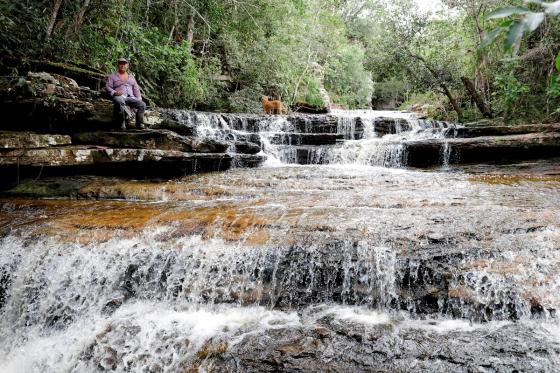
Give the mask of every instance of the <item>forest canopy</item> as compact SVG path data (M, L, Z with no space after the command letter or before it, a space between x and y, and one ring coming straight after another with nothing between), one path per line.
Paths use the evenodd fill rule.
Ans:
M218 111L259 112L261 95L282 99L288 105L298 102L322 106L328 101L349 108L402 108L419 107L432 117L449 120L472 121L486 118L514 122L540 121L547 122L560 120L560 85L555 62L560 49L560 18L553 12L540 16L541 2L486 0L443 0L443 9L435 14L421 11L413 0L132 0L0 0L0 45L3 69L7 75L22 74L17 61L32 60L59 62L106 74L114 70L117 57L126 57L146 96L159 106ZM495 16L496 9L527 9ZM541 21L520 28L516 27L532 17ZM508 44L514 28L518 39Z

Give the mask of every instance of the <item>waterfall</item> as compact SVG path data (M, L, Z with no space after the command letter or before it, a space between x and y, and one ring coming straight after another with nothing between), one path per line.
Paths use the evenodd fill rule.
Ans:
M285 164L316 164L380 166L394 168L406 167L407 161L406 141L433 139L443 139L454 126L448 123L418 119L415 114L390 111L350 111L336 110L328 115L260 116L256 115L200 113L180 111L167 111L183 124L194 127L198 136L216 139L240 140L249 139L254 135L259 137L258 142L267 158L265 165L274 166ZM442 156L446 154L442 147Z

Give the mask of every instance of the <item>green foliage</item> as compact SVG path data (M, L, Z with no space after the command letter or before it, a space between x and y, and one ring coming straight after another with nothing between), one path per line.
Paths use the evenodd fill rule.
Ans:
M318 91L323 83L323 77L317 75L312 66L340 68L349 86L331 83L333 96L354 106L368 107L371 90L363 64L363 55L346 34L346 24L337 10L339 6L329 0L284 1L246 0L237 3L226 0L195 0L187 2L178 1L112 0L93 2L86 9L83 1L72 2L64 1L55 18L52 35L47 35L46 30L53 14L53 2L44 0L29 0L24 3L0 0L0 49L3 54L38 59L61 60L109 73L114 70L114 61L120 56L125 56L131 60L131 71L135 73L145 93L159 105L214 110L260 111L260 97L264 94L282 99L289 105L297 92L299 98L318 102Z
M321 84L316 78L312 77L305 78L304 85L305 87L303 92L300 93L296 99L296 101L300 102L304 102L314 106L320 106L324 105L323 98L320 91Z
M507 119L523 108L522 107L521 102L529 92L529 86L518 79L514 73L513 68L507 68L507 72L496 74L494 83L496 88L492 94L494 102L494 106L503 112L505 118Z
M333 94L333 98L335 102L342 104L351 108L363 107L367 107L371 101L372 84L370 72L366 71L363 64L364 56L364 52L359 46L351 45L339 51L339 54L333 58L326 68L325 75L325 87Z
M443 14L431 16L419 11L414 0L357 0L351 1L303 0L192 0L185 2L178 0L121 0L93 1L84 9L85 1L64 1L55 17L51 35L45 34L53 14L53 1L41 0L12 1L0 0L0 53L15 60L26 58L62 61L102 73L110 73L115 69L114 62L120 56L127 57L145 95L161 106L227 111L262 112L260 97L266 95L280 99L288 106L295 100L321 106L325 89L334 102L352 108L419 103L435 118L452 119L462 110L466 119L477 119L479 115L463 84L462 77L472 82L484 101L492 104L494 113L515 121L551 121L560 119L557 68L560 72L560 1L484 0L441 0L452 9ZM516 56L515 63L503 62Z
M374 83L374 87L372 99L372 103L379 108L394 108L399 106L406 98L410 89L410 85L406 82L397 78L392 78L385 81Z
M546 94L548 100L556 103L556 107L553 110L553 114L560 115L560 75L557 73L552 76Z
M538 4L543 11L535 12L526 7L511 6L498 9L490 13L486 16L486 20L490 20L516 17L512 20L507 20L502 22L486 36L482 44L483 47L486 47L496 40L502 33L506 33L506 37L504 41L504 51L517 53L519 49L522 37L535 31L545 19L545 15L552 16L557 16L560 12L560 1L548 2L537 0L530 0L528 3Z

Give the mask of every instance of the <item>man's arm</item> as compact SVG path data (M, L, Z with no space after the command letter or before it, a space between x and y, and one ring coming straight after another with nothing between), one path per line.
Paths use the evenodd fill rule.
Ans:
M114 78L112 74L110 74L106 82L106 91L113 97L116 91L113 89L114 83Z
M137 83L136 79L133 77L132 76L133 81L132 82L132 88L134 97L140 100L142 100L142 98L139 86Z

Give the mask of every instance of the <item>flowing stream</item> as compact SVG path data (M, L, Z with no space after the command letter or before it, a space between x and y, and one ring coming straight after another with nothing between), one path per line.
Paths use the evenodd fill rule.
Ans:
M193 113L176 111L173 115L197 129L199 136L258 140L269 159L265 167L189 176L165 182L132 181L113 178L82 178L76 196L95 196L101 200L1 198L0 207L0 372L219 372L271 371L557 372L560 366L560 192L560 168L558 160L537 161L508 165L451 166L448 149L442 152L442 167L427 171L404 169L399 145L408 139L448 137L454 128L450 124L419 120L405 113L334 112L320 133L312 119Z

